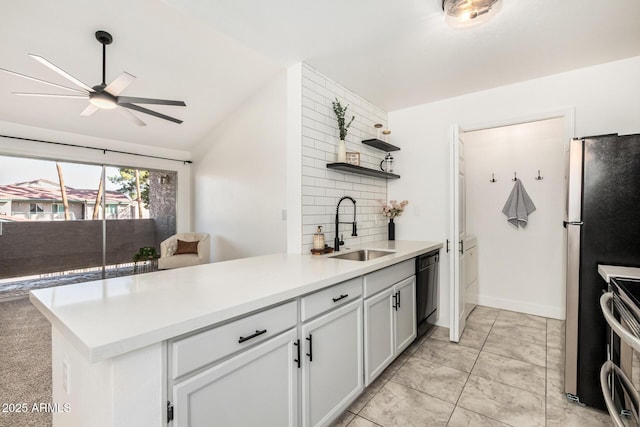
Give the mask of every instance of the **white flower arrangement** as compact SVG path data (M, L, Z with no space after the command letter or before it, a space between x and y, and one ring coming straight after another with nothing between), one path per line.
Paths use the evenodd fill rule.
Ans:
M382 208L382 213L385 217L393 219L397 216L401 216L403 212L405 207L409 202L406 200L398 203L396 200L392 200L387 203L383 203Z

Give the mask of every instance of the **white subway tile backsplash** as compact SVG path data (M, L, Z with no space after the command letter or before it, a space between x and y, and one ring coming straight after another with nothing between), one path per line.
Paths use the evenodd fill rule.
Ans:
M303 146L302 149L302 156L310 157L316 159L324 160L325 158L325 152L314 148Z
M332 103L337 97L343 106L348 104L347 121L352 116L356 117L348 131L346 142L347 151L360 152L360 165L377 170L386 153L362 144L361 140L376 137L377 132L373 125L377 123L387 124L387 113L383 110L314 70L308 64L304 64L302 84L302 136L302 192L303 240L302 251L307 254L312 246L312 237L317 225L322 225L327 244L332 246L335 235L335 209L340 198L346 195L353 197L356 201L356 219L358 223L358 237L351 237L352 227L348 224L340 226L339 233L344 234L346 246L387 238L387 223L379 213L381 204L387 197L387 184L386 180L330 170L326 168L327 163L335 162L337 158L337 147L339 134ZM353 205L347 200L342 203L340 211L341 221L351 221L353 217Z
M336 181L335 184L335 188L345 190L350 190L354 189L354 184L350 182L342 181Z
M313 109L315 109L315 101L311 99L306 97L302 97L302 106L305 107Z
M327 99L326 97L317 92L306 87L302 87L302 94L303 98L308 98L318 103L325 103Z
M327 189L319 187L302 185L302 194L304 195L317 196L325 196L325 192L326 190Z

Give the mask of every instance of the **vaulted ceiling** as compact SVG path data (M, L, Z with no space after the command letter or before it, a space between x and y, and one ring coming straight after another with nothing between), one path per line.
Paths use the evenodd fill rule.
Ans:
M125 70L138 77L122 95L184 100L188 107L153 106L159 111L185 121L180 125L139 114L148 126L137 127L113 111L99 111L91 117L79 116L87 101L71 99L21 98L10 92L52 92L40 84L0 72L0 120L39 127L187 151L267 81L289 64L304 61L387 111L629 57L640 55L640 1L632 0L504 0L501 12L483 26L460 30L450 28L444 23L440 0L322 0L95 0L25 0L6 4L0 14L0 67L65 85L69 83L26 55L30 53L41 55L92 87L101 81L101 47L92 35L98 28L111 32L115 40L107 49L107 83Z

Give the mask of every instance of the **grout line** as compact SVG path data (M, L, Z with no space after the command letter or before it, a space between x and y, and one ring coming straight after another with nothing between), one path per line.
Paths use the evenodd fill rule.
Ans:
M383 425L376 422L370 419L363 416L357 415L347 424L347 427L350 425L359 417L368 421L376 425L377 426L384 427Z
M470 370L467 376L465 383L462 388L460 393L454 405L454 408L449 417L447 421L448 425L451 420L453 414L458 406L461 397L468 383L470 377L482 351L483 351L484 346L489 335L498 316L494 319L492 324L483 343L481 348L479 350L473 365Z

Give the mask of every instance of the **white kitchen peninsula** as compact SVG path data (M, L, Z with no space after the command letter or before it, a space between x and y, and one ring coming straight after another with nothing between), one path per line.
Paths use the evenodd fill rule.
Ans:
M333 319L354 319L362 327L362 276L397 264L441 247L439 242L381 241L343 249L341 253L361 248L389 250L392 254L364 262L334 259L323 256L276 254L32 291L30 297L32 302L52 323L53 402L71 404L71 412L54 414L53 426L164 426L167 422L167 402L173 394L167 387L178 379L206 375L213 361L233 364L244 342L256 354L269 351L269 345L283 354L292 354L292 367L301 357L294 352L301 349L303 358L312 345L298 331L317 328L317 336L330 329ZM207 356L199 363L188 348L198 348L198 337L204 333L214 338L206 342L220 357ZM224 344L216 345L217 333L223 334L237 326L253 335L242 336L226 349ZM331 312L316 295L324 295L325 289L337 284L339 307ZM291 410L290 425L317 423L301 414L295 401ZM249 324L249 319L262 317L275 326L259 330ZM298 383L305 384L295 378L289 380L291 398L297 400ZM349 404L362 389L353 390L341 405ZM357 347L362 349L362 332L353 330L352 334L358 340ZM347 330L336 320L334 330ZM230 412L245 411L249 408L228 408ZM312 350L320 356L324 350L319 347ZM308 315L301 311L299 305L308 310Z

